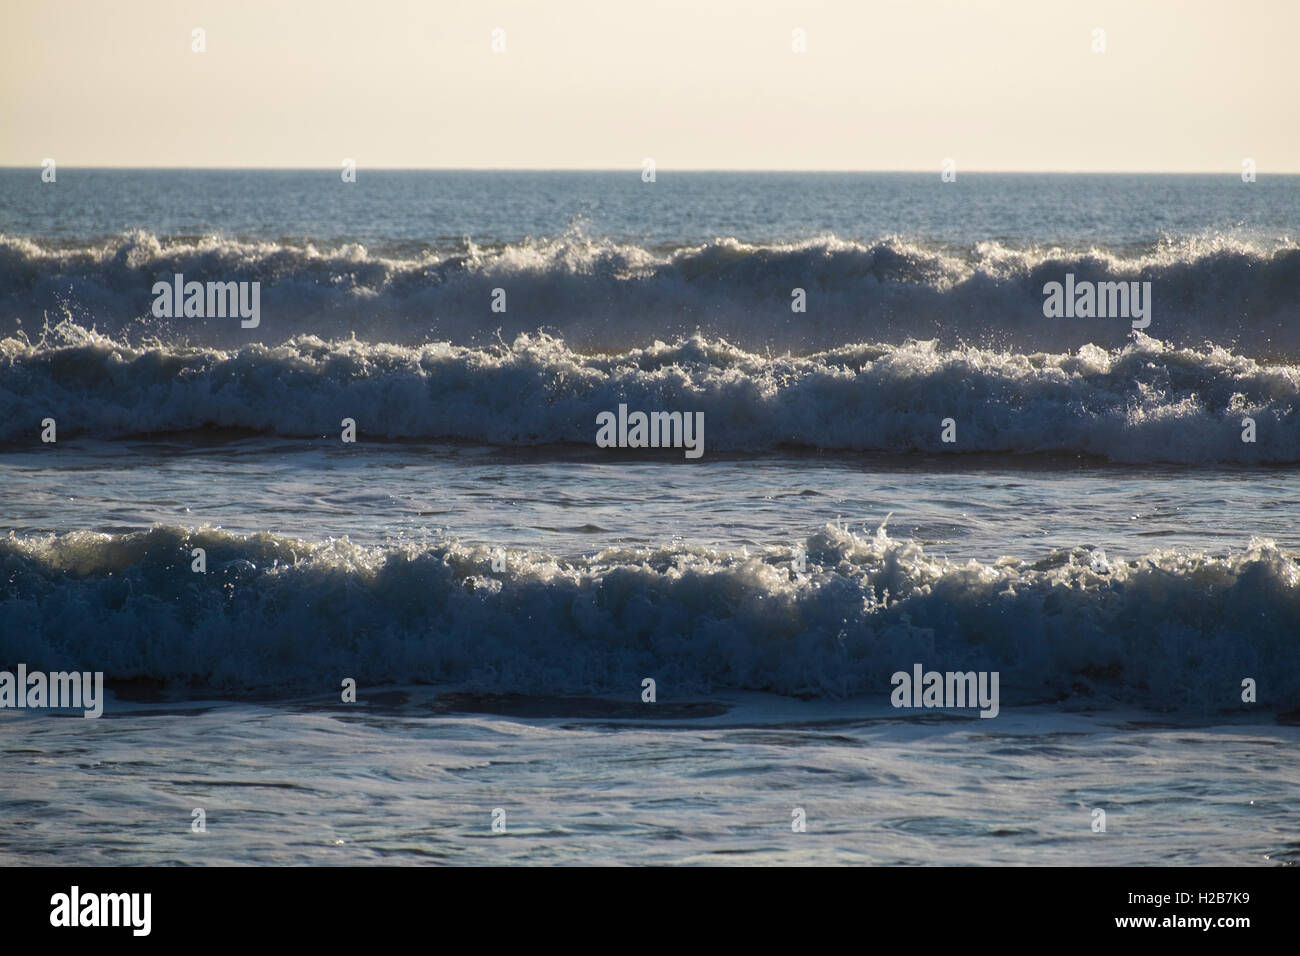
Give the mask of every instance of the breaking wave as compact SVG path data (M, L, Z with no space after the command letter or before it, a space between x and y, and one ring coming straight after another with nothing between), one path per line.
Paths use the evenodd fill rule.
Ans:
M1231 463L1292 463L1300 460L1300 366L1261 362L1218 347L1180 348L1140 335L1122 347L1104 349L1091 344L1067 353L1007 353L970 347L945 349L933 342L852 345L806 355L759 354L700 336L611 354L585 354L550 336L521 336L509 344L473 347L436 343L413 347L302 337L274 346L248 345L235 350L155 344L132 346L66 323L35 345L21 338L0 339L0 442L38 442L43 419L55 418L61 437L87 435L99 439L209 429L235 429L289 437L338 436L343 418L354 419L360 440L453 440L500 446L594 445L597 414L626 404L630 410L703 412L707 452L834 451L892 454L949 453L1087 455L1118 462ZM953 419L956 442L941 442L942 421ZM1255 442L1242 442L1243 419L1254 419Z
M1287 238L1268 243L1213 236L1165 240L1139 251L1015 249L990 240L959 250L933 248L892 236L869 242L827 237L790 243L752 244L726 237L701 245L659 249L592 238L577 230L559 236L498 247L479 247L468 241L459 253L405 248L373 253L357 243L323 247L219 238L169 239L138 231L101 244L64 245L0 235L0 334L67 319L109 335L231 347L252 342L276 343L307 335L412 345L438 340L468 345L545 330L584 350L629 348L700 333L750 347L816 351L864 340L897 344L914 338L1009 351L1068 350L1087 344L1122 345L1131 327L1126 319L1046 319L1042 312L1044 285L1072 272L1079 281L1151 281L1153 302L1151 335L1178 346L1199 346L1208 341L1251 355L1300 357L1300 247ZM230 319L156 319L150 314L153 284L180 272L190 281L260 281L261 325L249 331ZM807 293L806 313L791 312L793 289ZM506 312L491 310L496 288L506 291Z
M918 544L831 526L806 538L806 573L792 573L789 550L722 552L686 546L641 551L612 549L588 558L560 559L540 553L512 555L506 571L493 573L488 549L447 542L366 548L341 540L313 543L267 534L240 536L218 530L165 527L124 535L77 532L59 536L0 539L0 660L46 670L101 670L109 680L148 679L176 685L286 693L336 693L342 676L366 684L452 681L493 693L638 695L642 678L653 675L665 700L724 688L829 697L888 693L890 674L919 662L938 670L998 670L1004 703L1071 700L1179 711L1220 711L1238 706L1242 677L1260 678L1260 706L1281 711L1300 705L1300 557L1259 539L1227 557L1159 550L1131 562L1109 562L1102 552L1081 548L1053 553L1040 560L954 563L925 554ZM207 574L192 573L190 553L197 546L207 551Z

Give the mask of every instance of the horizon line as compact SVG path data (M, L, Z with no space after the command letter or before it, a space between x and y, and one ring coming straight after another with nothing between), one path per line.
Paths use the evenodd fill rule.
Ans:
M358 171L409 172L625 173L639 175L641 166L613 167L455 166L439 166L357 165ZM1018 169L1004 168L956 169L957 176L994 174L1013 175L1158 175L1168 176L1241 175L1239 166L1223 169L1182 170L1124 169L1087 170L1083 169ZM909 169L860 168L856 169L791 168L666 167L657 166L655 172L678 173L812 174L883 174L900 175L927 174L940 175L943 168ZM342 166L261 166L251 165L189 166L109 164L57 164L59 169L107 171L229 171L338 172ZM38 164L0 164L0 170L29 170L39 172L43 167ZM1257 170L1256 175L1289 176L1300 175L1300 170L1262 171Z

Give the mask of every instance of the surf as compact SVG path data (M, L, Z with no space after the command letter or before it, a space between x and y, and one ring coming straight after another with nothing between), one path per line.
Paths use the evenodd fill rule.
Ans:
M495 572L490 548L449 539L362 547L344 538L315 542L267 533L239 535L213 528L166 526L126 534L76 533L0 538L0 656L49 670L93 667L111 681L154 681L182 690L291 695L337 689L343 677L364 685L450 682L473 693L585 696L638 700L645 677L655 678L660 698L671 702L721 690L764 691L796 697L891 699L891 676L922 660L958 671L999 672L1002 707L1052 702L1190 713L1287 712L1300 706L1300 648L1293 625L1300 611L1300 555L1258 538L1226 555L1162 548L1126 561L1105 561L1084 547L984 561L950 561L911 541L830 524L803 539L804 573L792 574L790 548L720 550L682 544L645 548L613 547L579 557L523 552ZM207 552L207 574L192 573L189 555L198 546ZM1245 703L1241 689L1246 677L1259 682L1258 703Z
M367 247L357 243L250 241L216 235L179 239L141 231L68 245L0 234L0 334L15 334L64 319L137 344L149 340L230 348L256 343L275 345L306 335L412 346L438 341L475 346L542 330L586 351L621 351L699 333L753 350L813 352L866 341L900 345L909 338L1030 353L1124 345L1130 323L1064 321L1043 317L1043 287L1068 275L1091 285L1149 283L1160 305L1145 333L1184 348L1214 341L1251 356L1300 359L1300 246L1283 236L1269 242L1212 235L1149 243L1140 248L1020 246L989 240L955 248L900 236L848 238L831 235L779 242L750 242L726 236L702 243L650 246L570 232L497 245ZM210 316L154 316L151 289L179 273L194 281L259 284L261 321L253 330ZM802 311L792 311L793 291L802 290ZM508 310L493 307L508 292Z
M838 452L883 455L1075 455L1122 463L1283 464L1300 462L1300 366L1260 361L1219 346L1180 348L1137 333L1124 346L1049 353L942 347L938 342L858 343L804 355L756 352L700 335L612 353L587 353L554 336L522 334L511 342L471 348L444 341L414 346L301 336L276 346L256 344L229 349L164 344L136 345L66 322L33 342L21 336L0 340L0 444L39 443L41 421L54 420L59 442L165 434L239 431L285 437L338 440L342 421L352 418L360 440L455 441L514 448L597 444L593 421L622 405L652 413L688 409L709 422L709 453Z

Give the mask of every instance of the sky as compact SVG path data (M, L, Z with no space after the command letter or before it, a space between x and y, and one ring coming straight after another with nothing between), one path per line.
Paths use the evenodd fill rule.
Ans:
M63 166L257 167L336 168L349 158L360 168L640 169L648 157L658 169L939 170L946 158L959 170L1063 172L1240 172L1243 159L1255 159L1259 174L1300 172L1300 105L1294 44L1300 30L1298 0L876 0L428 0L0 0L0 165L38 167L46 157ZM794 53L795 30L803 30L807 52ZM204 52L194 52L194 29L203 29ZM1096 30L1104 31L1105 52L1095 52Z

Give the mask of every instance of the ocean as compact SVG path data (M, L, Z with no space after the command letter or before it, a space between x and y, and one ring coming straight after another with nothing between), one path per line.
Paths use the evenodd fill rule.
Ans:
M35 170L0 169L0 668L104 673L105 713L0 707L0 863L462 863L1293 864L1300 860L1300 531L1300 176L1170 175L724 173L372 171L126 170L61 169L50 184ZM895 689L914 670L998 676L996 715L944 699L933 707ZM635 439L635 412L700 421L694 453L667 417ZM214 311L208 282L256 292ZM1053 282L1070 309L1048 315Z

